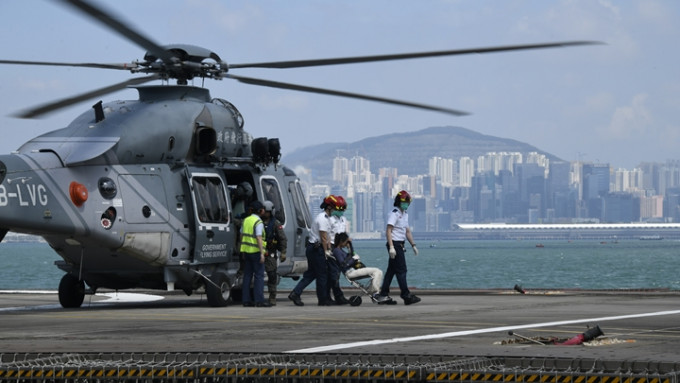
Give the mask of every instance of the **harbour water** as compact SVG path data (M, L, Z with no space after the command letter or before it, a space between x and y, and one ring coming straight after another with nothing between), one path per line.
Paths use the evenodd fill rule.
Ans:
M414 289L512 289L516 283L527 289L663 289L680 290L680 241L664 240L650 241L635 240L615 241L540 241L476 241L440 241L418 244L419 255L415 257L409 247L407 254L408 276L409 285ZM0 243L0 290L56 290L63 273L53 263L60 258L44 243ZM355 249L365 264L385 270L387 266L387 253L384 240L355 240ZM283 278L280 288L292 288L296 282L291 279ZM396 279L393 284L396 291Z

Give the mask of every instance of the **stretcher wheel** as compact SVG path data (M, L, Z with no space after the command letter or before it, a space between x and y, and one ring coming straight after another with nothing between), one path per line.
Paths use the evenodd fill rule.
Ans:
M357 306L361 305L362 301L362 298L359 296L351 296L349 299L350 305L353 306Z

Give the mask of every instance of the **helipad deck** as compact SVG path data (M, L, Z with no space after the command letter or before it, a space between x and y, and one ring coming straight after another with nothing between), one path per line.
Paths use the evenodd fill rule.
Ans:
M304 292L305 307L294 306L282 292L276 308L248 308L237 305L221 308L210 308L202 297L140 292L93 297L82 309L66 310L59 307L56 294L0 294L0 339L1 351L0 381L40 381L52 379L111 380L170 379L184 381L223 381L256 380L299 381L473 381L643 383L675 383L680 369L680 294L672 291L595 291L534 291L524 295L511 291L419 291L423 302L413 305L382 306L366 303L359 306L316 307L313 292ZM597 323L605 334L589 345L562 346L523 342L520 337L543 339L570 339Z

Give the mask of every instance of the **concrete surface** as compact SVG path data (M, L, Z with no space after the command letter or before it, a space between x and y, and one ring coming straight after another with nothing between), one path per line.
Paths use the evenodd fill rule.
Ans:
M76 309L61 309L56 293L0 292L0 348L3 353L52 352L164 352L351 353L377 355L433 355L527 357L543 357L677 363L680 359L680 291L531 291L524 295L511 291L416 291L423 301L414 305L375 305L365 296L361 306L318 307L312 290L303 293L304 308L295 306L287 298L288 291L280 293L277 306L270 308L243 307L236 304L221 308L209 307L205 296L151 291L107 292L103 295L87 296L83 307ZM605 335L598 338L597 345L560 346L529 343L503 343L517 338L509 335L508 331L527 337L557 338L567 339L586 331L588 326L599 325ZM348 296L357 293L345 288Z

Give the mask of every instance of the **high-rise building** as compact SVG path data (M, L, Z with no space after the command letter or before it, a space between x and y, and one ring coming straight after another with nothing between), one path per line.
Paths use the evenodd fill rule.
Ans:
M338 156L333 159L333 170L332 168L333 178L332 176L333 181L339 184L345 184L346 180L345 178L349 169L349 162L347 158Z
M674 188L667 189L664 200L664 217L668 219L672 222L680 222L680 187Z
M622 169L617 169L614 174L613 186L611 190L613 192L624 192L635 193L643 190L642 185L643 178L641 169L637 168L632 170Z
M585 200L594 199L606 195L610 190L610 168L609 164L597 164L585 163L582 168L582 179L583 195L582 199Z
M351 158L349 165L351 170L358 174L362 174L366 172L370 172L370 161L367 159L363 157L359 156L355 156Z
M474 160L469 157L461 157L459 160L458 172L459 176L458 186L465 187L470 187L472 184L472 177L474 176L475 172Z
M653 196L645 196L641 197L640 202L640 220L652 220L659 219L663 218L663 199L664 199L662 195L657 195Z
M627 222L634 222L639 220L640 216L640 199L629 193L623 192L613 192L604 196L604 222L608 223Z
M550 220L545 220L546 223L555 221L560 218L573 218L575 215L574 207L576 202L577 194L576 188L570 183L571 179L571 163L562 161L552 161L549 165L549 173L546 182L546 211L550 210Z
M429 198L433 199L437 198L437 191L438 177L433 175L429 175L431 176L426 176L422 177L423 194L425 198Z
M456 162L452 159L443 158L439 157L433 157L429 159L429 175L438 177L440 181L443 186L450 186L454 185L455 174L456 172Z
M376 219L375 215L376 211L376 201L375 194L370 192L356 192L353 199L354 205L355 230L358 232L371 232L376 230Z

